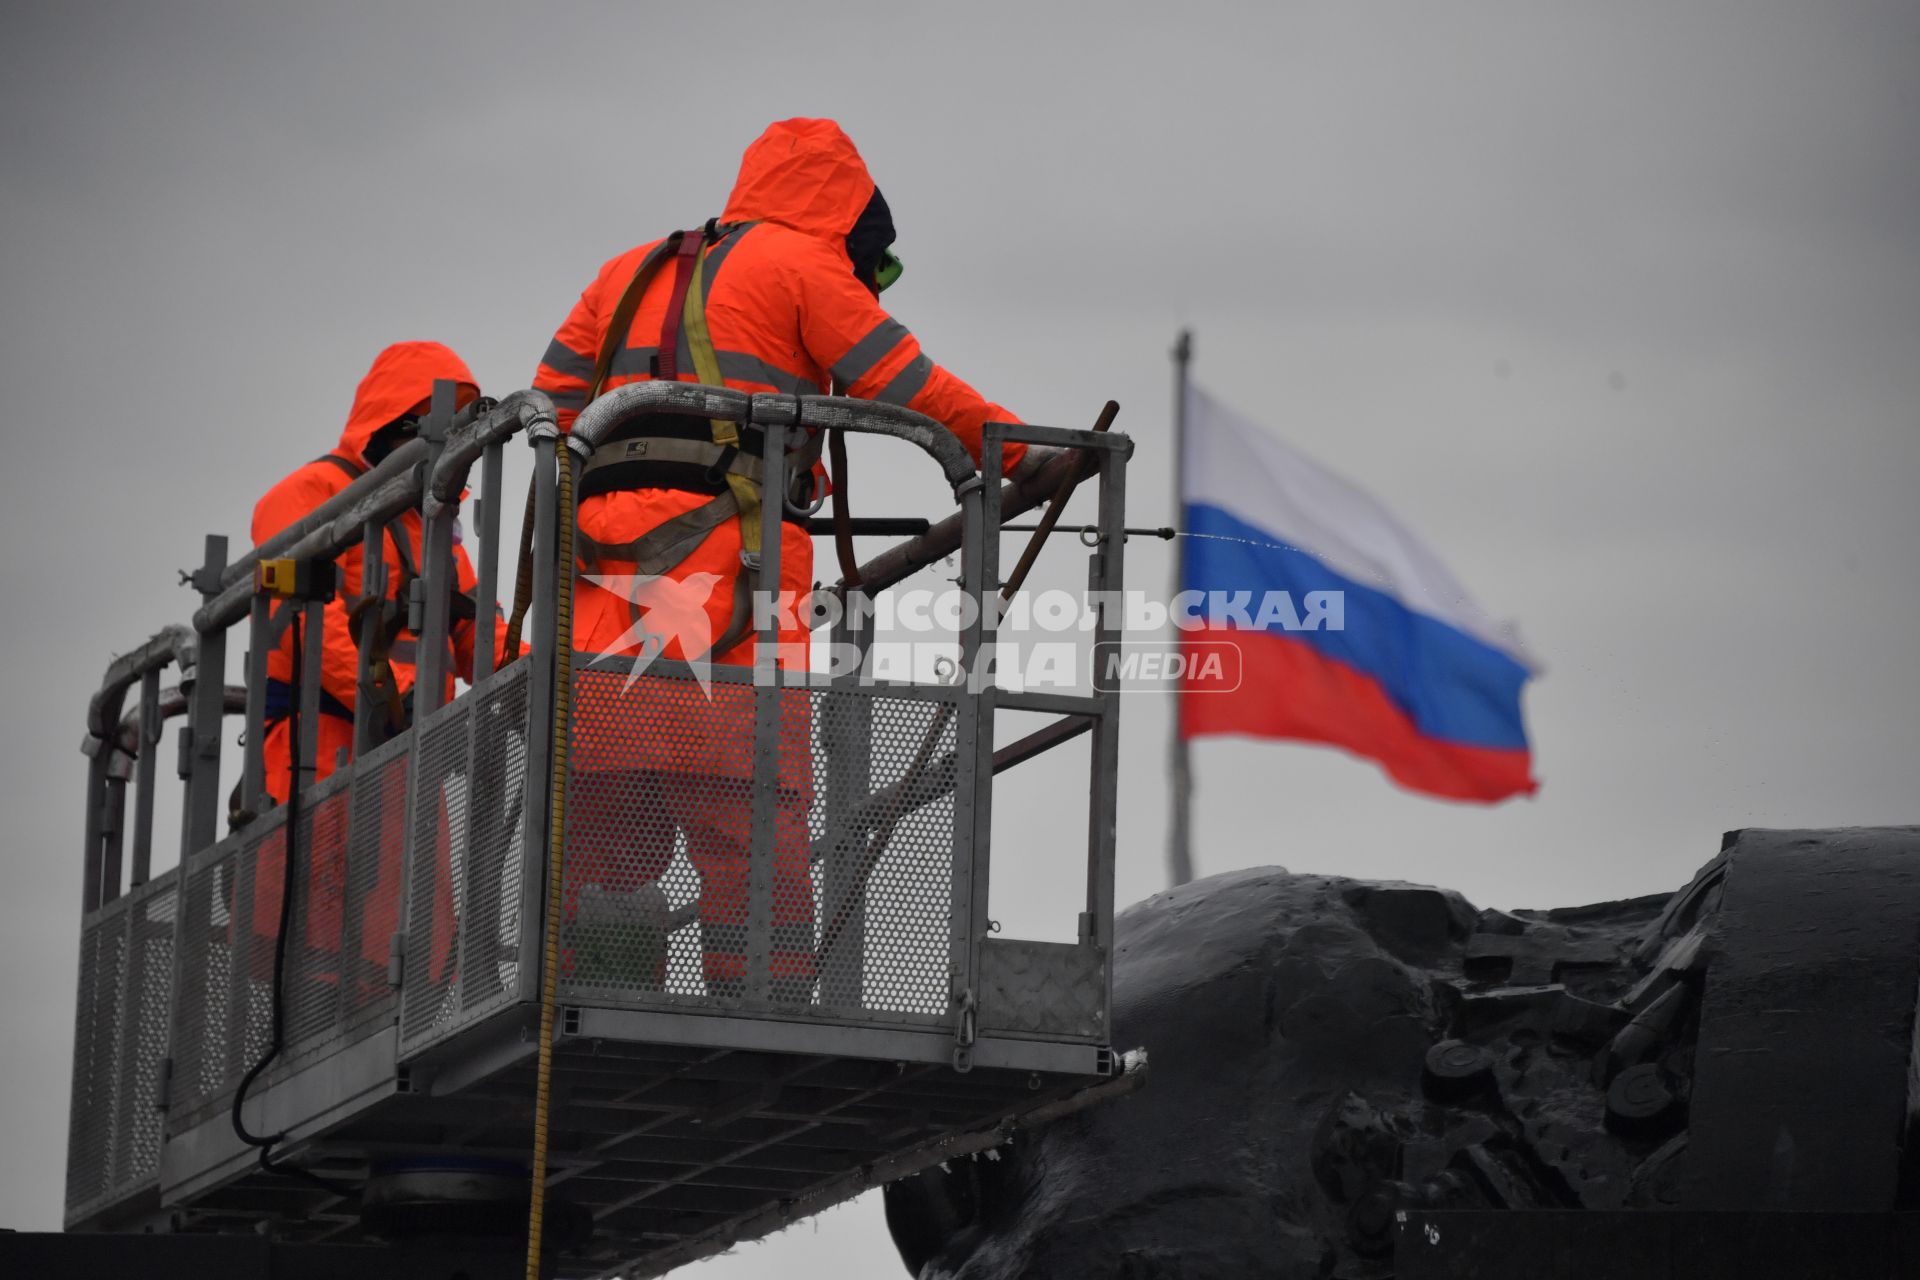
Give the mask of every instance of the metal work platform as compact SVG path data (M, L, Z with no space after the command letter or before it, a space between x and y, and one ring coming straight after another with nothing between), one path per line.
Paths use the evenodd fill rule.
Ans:
M983 473L937 423L892 406L822 397L756 396L694 384L643 383L609 393L562 436L545 396L528 391L454 415L447 386L416 440L294 527L229 564L222 539L210 538L192 628L171 627L114 663L89 709L86 871L66 1213L68 1231L268 1232L279 1242L359 1243L380 1234L367 1183L435 1161L525 1173L533 1137L545 932L557 928L548 1198L577 1230L552 1262L555 1276L651 1276L1140 1083L1108 1037L1118 702L1114 691L1012 693L990 679L1001 524L1087 474L1097 477L1099 516L1083 535L1097 642L1118 640L1127 437L1011 424L990 426ZM843 663L829 675L774 667L775 617L760 618L758 665L732 668L572 652L560 630L561 546L572 521L560 472L649 414L750 423L763 441L766 493L783 494L796 443L824 430L893 437L931 456L956 494L957 513L817 597ZM355 758L303 793L290 869L286 809L265 799L266 658L286 624L251 587L257 560L330 558L379 541L413 508L425 528L411 624L420 637L413 725L387 742L372 723L375 626L363 626ZM987 916L993 775L1083 732L1090 740L1087 894L1070 944L1000 938ZM441 706L453 616L455 515L478 462L477 596L485 617L501 579L502 448L517 435L535 447L530 650L496 666L492 628L474 628L476 684ZM957 551L966 608L951 639L956 679L930 683L873 678L870 610L846 607ZM239 1108L254 1134L284 1134L272 1157L310 1177L266 1171L231 1123L236 1089L273 1042L274 960L286 874L294 880L280 1000L284 1045ZM152 875L158 744L168 716L183 715L178 774L185 784L179 865ZM321 603L304 604L303 759L315 755ZM237 825L221 834L220 743L245 718ZM995 716L1007 708L1057 717L1039 732L996 748ZM1003 439L1059 451L1014 482L999 474ZM555 774L564 779L560 893L547 894ZM224 686L228 629L248 625L245 686ZM778 538L767 538L763 576L778 582ZM570 711L565 741L554 741L556 699Z

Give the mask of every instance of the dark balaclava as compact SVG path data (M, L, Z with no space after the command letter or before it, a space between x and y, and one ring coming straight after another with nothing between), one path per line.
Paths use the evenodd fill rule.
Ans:
M887 202L876 185L872 196L847 236L845 243L856 277L871 290L877 291L876 273L884 253L894 242L896 233Z
M396 448L417 436L420 416L413 414L406 414L386 424L373 434L363 449L363 457L369 467L376 467Z

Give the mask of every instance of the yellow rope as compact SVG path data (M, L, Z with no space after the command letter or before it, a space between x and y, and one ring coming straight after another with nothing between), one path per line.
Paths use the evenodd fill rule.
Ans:
M565 795L571 688L571 613L574 560L573 458L562 441L558 461L558 488L555 662L547 895L544 917L544 955L525 1280L540 1280L549 1139L550 1100L557 987L564 840Z

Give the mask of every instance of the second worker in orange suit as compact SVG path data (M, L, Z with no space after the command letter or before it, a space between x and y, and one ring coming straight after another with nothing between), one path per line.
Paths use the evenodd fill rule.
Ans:
M253 511L251 535L256 546L313 511L412 437L429 408L436 379L458 383L456 407L465 407L480 395L475 377L454 350L435 342L401 342L382 349L360 383L335 449L295 470L262 496ZM348 600L358 603L363 586L364 550L356 545L338 558L339 593L324 606L315 782L328 778L341 758L351 758L359 660ZM364 607L384 607L392 621L381 678L385 705L377 713L388 737L408 728L419 638L402 625L408 588L421 563L423 527L420 511L411 508L391 523L381 549L386 566L384 601L367 601ZM264 781L270 799L284 805L292 787L291 731L293 706L294 628L289 625L269 652ZM344 841L320 838L337 815L313 814L307 876L307 945L324 952L338 948ZM380 968L398 916L399 843L381 849L376 875L383 888L364 894L368 907L385 913L360 927L367 965ZM446 697L453 694L454 674L473 680L475 609L458 609L451 627ZM280 868L263 857L255 881L255 928L270 937L281 894ZM444 967L450 942L450 909L432 924L431 966ZM463 547L454 546L457 589L471 597L478 579ZM391 769L382 784L383 803L399 807L404 801L405 771ZM450 868L436 867L437 897L450 899ZM495 617L497 653L505 631L493 602L484 602L484 612Z

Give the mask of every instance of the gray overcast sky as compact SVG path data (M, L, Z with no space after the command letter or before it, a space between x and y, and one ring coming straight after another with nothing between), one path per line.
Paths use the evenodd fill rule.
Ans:
M359 375L385 342L427 336L455 345L494 393L521 386L572 299L607 256L719 210L742 148L771 118L831 114L854 136L895 208L908 275L887 300L940 360L1030 420L1082 426L1110 395L1135 438L1134 515L1167 517L1169 341L1192 324L1206 387L1375 492L1433 544L1494 614L1514 617L1548 670L1528 695L1542 794L1487 810L1397 793L1369 766L1314 747L1218 741L1198 746L1201 870L1264 864L1451 884L1485 906L1559 905L1671 888L1711 853L1723 827L1915 821L1920 413L1920 5L1736 2L1672 4L700 5L5 5L0 64L0 366L7 448L0 515L10 647L0 794L13 842L1 885L0 1226L47 1229L59 1222L77 913L83 707L108 657L191 610L172 572L196 561L203 532L243 536L257 494L333 442ZM1077 858L1052 798L1076 785L1071 756L1009 779L999 794L995 908L1016 935L1070 930ZM708 1278L893 1273L876 1199L699 1269ZM1163 882L1165 705L1141 696L1127 710L1120 901ZM910 460L855 451L865 511L908 512L942 497ZM1134 543L1131 581L1161 587L1167 550Z

